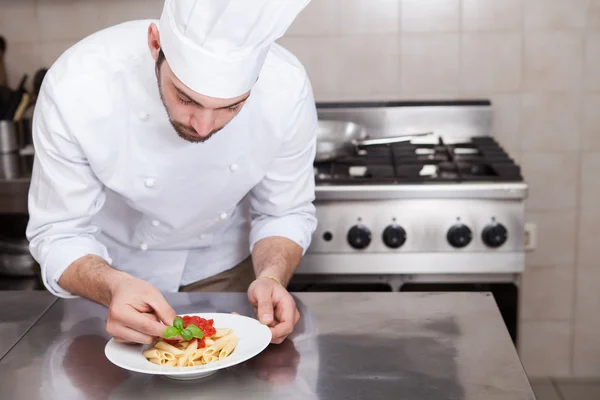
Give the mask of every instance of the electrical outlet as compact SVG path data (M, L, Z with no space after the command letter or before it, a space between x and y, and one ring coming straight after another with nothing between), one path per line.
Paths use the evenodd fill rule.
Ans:
M537 226L533 223L526 223L525 226L525 249L528 251L532 251L536 248L537 242Z

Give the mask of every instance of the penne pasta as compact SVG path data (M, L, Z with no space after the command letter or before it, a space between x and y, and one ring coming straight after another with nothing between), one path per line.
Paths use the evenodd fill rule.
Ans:
M234 335L229 335L230 339L219 353L218 359L221 360L227 357L232 353L236 346L238 341L238 337Z
M184 356L182 356L177 359L177 366L182 367L187 365L188 361L188 357Z
M201 358L205 351L205 348L201 348L203 349L198 349L193 352L189 355L189 359L193 361L195 361Z
M145 357L149 359L158 359L162 358L158 350L154 348L147 350L142 353L144 356Z
M230 333L231 333L231 329L227 328L217 328L216 331L215 335L212 336L212 338L217 339L226 336Z
M213 345L207 348L204 354L208 356L208 355L212 355L219 352L222 348L226 345L230 338L230 334L219 339L217 339Z
M213 362L218 361L218 356L214 355L208 355L204 354L202 358L206 364Z
M175 357L176 356L171 353L163 350L157 350L159 354L161 359L164 359L168 361L172 361L176 359Z
M184 355L184 351L181 350L165 342L159 341L154 347L158 349L166 351L171 353L176 356Z
M161 339L156 342L153 347L142 352L142 355L149 361L157 365L169 367L196 367L223 360L230 356L235 350L239 341L239 337L229 328L213 328L213 320L207 320L192 316L192 317L185 316L182 320L187 321L185 327L189 324L193 324L204 333L204 337L200 341L197 337L188 341L184 340L178 341ZM178 329L183 329L180 324Z

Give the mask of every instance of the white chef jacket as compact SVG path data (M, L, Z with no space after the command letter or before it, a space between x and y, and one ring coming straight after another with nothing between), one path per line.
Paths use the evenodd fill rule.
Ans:
M259 78L242 110L227 126L204 143L189 143L178 137L172 127L159 96L154 63L147 45L147 29L152 20L129 22L97 32L66 51L48 71L40 93L33 120L33 138L36 151L29 195L30 218L27 230L32 255L40 263L44 283L51 292L62 297L75 297L57 285L59 277L73 261L90 253L104 258L114 267L151 283L163 291L177 291L179 286L203 279L231 268L248 256L257 240L272 236L284 236L299 244L305 253L315 229L313 160L315 155L317 114L310 83L303 67L293 55L277 44L270 50Z

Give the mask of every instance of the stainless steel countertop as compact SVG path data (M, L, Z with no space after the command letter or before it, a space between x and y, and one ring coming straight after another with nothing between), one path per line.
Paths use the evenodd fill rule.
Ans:
M534 400L533 392L491 295L471 293L434 294L412 293L302 293L296 295L302 319L294 335L282 345L272 346L250 361L198 381L185 382L127 372L111 364L103 355L108 336L104 331L106 309L84 300L59 300L0 362L0 388L4 399L236 399L375 399ZM205 311L252 313L244 293L173 293L166 297L180 314Z
M11 348L15 345L40 317L43 313L47 311L53 303L58 299L47 292L0 291L0 360L4 357Z

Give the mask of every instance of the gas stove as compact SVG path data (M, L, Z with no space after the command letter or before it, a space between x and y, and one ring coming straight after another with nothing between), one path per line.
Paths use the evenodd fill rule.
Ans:
M315 276L346 280L358 277L399 280L464 278L510 280L523 271L525 263L525 233L524 201L527 195L527 187L519 166L491 134L493 105L485 101L369 103L338 103L318 104L319 119L351 122L363 126L371 138L383 138L401 133L434 132L430 136L418 137L406 142L355 148L355 152L331 160L314 162L316 189L315 206L319 223L311 244L297 271L296 276Z
M519 182L523 180L518 166L492 137L476 137L469 140L454 141L436 136L434 143L427 143L422 139L388 145L381 145L359 148L355 155L344 156L331 161L314 162L315 180L318 185L366 185L383 184L387 185L410 184L479 182Z

